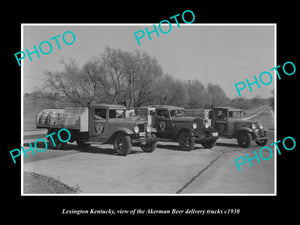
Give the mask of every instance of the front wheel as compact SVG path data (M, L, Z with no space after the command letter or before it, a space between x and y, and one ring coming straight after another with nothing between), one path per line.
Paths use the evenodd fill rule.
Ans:
M154 151L157 146L157 141L154 139L156 139L156 135L154 134L150 135L153 137L151 138L155 140L153 141L149 141L145 143L147 144L141 145L141 147L144 152L148 152L150 153Z
M190 151L194 149L195 145L195 137L193 137L190 133L186 131L182 131L179 135L178 140L180 149L187 151Z
M268 139L264 139L266 140L258 140L254 142L259 146L265 146L267 143Z
M125 134L117 134L115 138L114 139L114 150L115 150L117 154L125 156L130 153L132 149L132 145L130 136L129 136Z
M243 133L239 134L237 141L239 145L240 146L244 148L248 148L250 145L252 141L252 138L250 133L246 132L241 132Z
M210 149L214 147L217 141L218 140L215 140L211 141L206 141L201 143L201 145L205 148L206 148Z

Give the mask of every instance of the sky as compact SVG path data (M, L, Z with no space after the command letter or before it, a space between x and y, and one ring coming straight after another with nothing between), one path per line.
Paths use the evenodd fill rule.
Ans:
M169 33L163 33L159 31L160 37L155 32L151 33L152 41L148 37L146 33L139 46L135 38L134 33L140 30L145 31L146 26L150 32L154 29L152 24L129 24L125 25L117 24L66 24L62 25L52 24L23 24L23 37L22 52L27 48L29 52L34 52L34 44L38 49L40 42L49 41L52 45L52 52L47 55L40 54L40 58L35 54L31 54L32 62L27 56L22 60L23 92L30 92L44 83L44 71L58 71L63 68L62 61L72 58L80 65L84 64L88 60L103 53L106 45L128 51L141 50L156 58L163 68L164 72L184 81L197 79L205 85L211 83L220 85L228 97L232 98L239 97L234 85L239 82L246 82L247 78L251 84L254 80L254 76L258 77L264 71L269 71L273 76L273 82L269 85L260 84L261 88L253 85L253 93L247 88L240 92L242 97L251 98L256 96L271 97L271 91L274 87L276 74L269 70L275 66L275 28L273 24L240 24L236 25L230 24L181 24L179 29L175 23ZM76 40L72 45L66 45L61 38L66 31L71 31L75 34ZM62 49L58 49L57 44L49 38L60 35L57 39ZM65 37L68 42L72 41L72 36L68 33ZM161 26L165 32L169 29L168 24ZM48 52L47 44L43 44L43 51ZM264 83L268 82L269 77L263 77Z

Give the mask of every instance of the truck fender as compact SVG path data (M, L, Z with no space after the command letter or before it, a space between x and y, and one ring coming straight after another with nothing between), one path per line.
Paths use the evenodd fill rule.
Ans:
M211 126L210 128L209 126L209 128L211 132L211 133L216 132L218 132L216 128L215 130L215 128Z
M182 131L185 131L189 133L193 136L194 136L194 133L192 129L186 128L182 128L178 131L177 132L175 136L175 140L177 140L179 135Z
M237 137L243 132L247 132L251 134L251 136L253 136L252 133L253 135L253 130L251 128L247 127L241 127L237 133L234 135Z
M131 130L127 128L121 128L119 129L112 134L105 143L112 143L114 140L115 135L120 134L120 133L125 134L130 136L134 134L135 133Z
M152 127L150 128L151 130L150 131L151 135L152 133L156 134L157 133L157 129Z

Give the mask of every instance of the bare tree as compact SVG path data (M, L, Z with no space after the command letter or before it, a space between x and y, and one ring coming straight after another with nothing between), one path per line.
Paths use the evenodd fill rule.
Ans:
M61 101L67 101L77 103L84 106L88 106L93 103L105 100L108 96L106 76L105 70L103 66L99 64L97 60L91 60L84 64L82 68L79 68L77 63L73 60L70 60L70 62L64 64L64 68L61 72L59 71L55 72L45 71L46 79L45 87L48 89L48 97Z
M150 102L155 98L153 94L153 88L157 81L162 75L162 69L157 60L146 53L145 52L141 53L140 51L130 52L124 51L119 49L115 49L110 47L106 47L104 54L102 54L102 59L104 63L106 69L108 73L109 81L115 97L112 102L119 103L123 103L127 108L132 107L137 107Z
M207 94L208 104L207 106L211 108L217 106L225 106L230 100L226 95L223 89L217 84L213 84L209 83L207 86Z
M127 89L127 82L125 77L124 56L125 58L123 51L119 49L115 49L107 46L104 52L101 56L101 60L103 63L103 65L107 74L107 78L110 88L110 95L112 96L111 103L119 103L123 102L126 95Z
M137 107L147 104L151 103L156 97L155 93L155 89L158 84L159 80L162 76L163 72L162 68L157 61L157 60L146 53L145 52L141 53L138 51L136 51L134 56L137 70L136 69L133 92L134 100L134 106Z
M229 100L222 88L218 85L208 84L207 88L198 80L193 81L187 88L182 80L174 79L171 75L163 73L163 69L156 59L145 52L137 51L131 52L106 46L104 52L97 57L93 57L81 66L74 60L62 61L64 68L60 71L45 71L46 77L45 87L39 90L39 95L41 94L51 99L67 102L75 103L83 106L87 106L97 103L124 104L127 108L153 104L167 104L193 108L212 107L218 105L225 105Z
M162 77L161 77L156 87L155 91L156 97L157 95L155 104L162 104L179 106L183 106L183 107L187 106L188 102L188 95L187 88L185 88L184 83L180 80L175 80L171 75L167 74L166 74Z
M45 71L46 77L45 90L49 90L46 95L50 98L61 101L67 101L86 106L96 103L104 103L123 104L127 107L134 107L149 103L155 99L154 89L157 82L162 75L162 69L155 58L144 52L137 51L130 52L114 48L107 46L104 51L100 56L91 58L81 68L75 60L64 62L64 66L63 70L54 72L50 71Z
M205 86L199 81L197 80L192 80L192 82L189 81L189 85L187 86L189 97L188 107L194 109L200 108L204 108L207 104L208 100Z

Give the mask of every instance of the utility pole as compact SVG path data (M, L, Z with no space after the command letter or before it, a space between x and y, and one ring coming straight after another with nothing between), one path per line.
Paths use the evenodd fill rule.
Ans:
M186 87L187 85L188 91L187 89L189 97L188 104L188 108L191 108L191 106L190 93L191 95L190 90L191 82L194 80L186 80L184 81L183 81L185 85Z
M194 80L185 80L184 83L186 84L187 83L188 84L188 88L190 88L191 82L192 81Z

